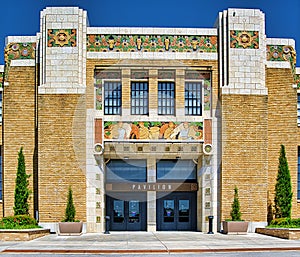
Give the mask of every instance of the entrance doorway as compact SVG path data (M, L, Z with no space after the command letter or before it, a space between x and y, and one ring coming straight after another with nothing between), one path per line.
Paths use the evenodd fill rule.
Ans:
M174 192L165 196L157 194L157 231L196 231L196 212L197 208L196 201L196 192Z
M110 230L115 231L146 231L147 213L146 194L141 193L137 194L124 193L120 194L115 194L112 196L106 196L106 213L110 218Z

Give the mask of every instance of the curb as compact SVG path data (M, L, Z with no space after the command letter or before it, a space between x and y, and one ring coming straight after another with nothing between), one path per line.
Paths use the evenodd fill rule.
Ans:
M213 249L166 249L162 250L156 249L151 250L133 249L115 250L111 249L111 250L106 249L101 250L83 249L68 249L70 250L62 249L50 249L46 250L40 249L7 249L2 251L1 253L53 253L57 254L60 253L95 254L130 254L165 253L165 254L172 253L204 253L227 252L253 252L270 251L274 252L275 251L300 251L300 247L283 247L277 248L263 247L261 248L245 248Z

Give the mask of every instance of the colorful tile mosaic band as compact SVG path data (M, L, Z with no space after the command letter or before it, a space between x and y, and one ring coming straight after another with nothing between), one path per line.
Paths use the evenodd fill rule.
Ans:
M233 48L243 48L258 49L259 47L259 32L257 31L247 31L231 30L230 33L230 47Z
M0 72L0 88L4 87L3 86L4 73L2 72Z
M203 140L203 122L174 122L170 121L166 122L141 122L119 122L106 121L104 124L104 140L147 140L145 141L155 140Z
M104 52L108 51L121 52L134 52L138 51L147 52L194 52L192 51L201 52L217 52L217 43L218 39L217 36L187 36L155 35L103 35L88 34L87 37L87 51L94 52Z
M77 32L76 29L48 29L48 41L47 46L50 47L76 47L76 36Z
M267 61L290 61L290 57L291 58L294 60L296 57L296 53L294 50L292 46L282 45L267 45Z
M35 57L36 43L11 43L7 45L5 49L5 62L7 63L11 61L11 60L22 59L35 59Z
M294 79L295 83L297 84L297 88L300 89L300 75L296 73L296 53L295 49L291 46L285 45L267 45L267 61L289 61L291 65Z

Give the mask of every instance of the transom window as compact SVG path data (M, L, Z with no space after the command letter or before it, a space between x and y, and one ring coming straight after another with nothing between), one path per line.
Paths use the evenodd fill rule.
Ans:
M175 113L175 83L173 82L159 82L158 85L158 115L174 115Z
M117 81L108 81L104 82L104 114L109 115L120 115L121 113L122 92L121 91L121 82Z
M185 82L185 115L202 115L202 83L200 82Z
M148 82L131 82L131 114L134 115L147 115L148 113L149 108L148 99Z

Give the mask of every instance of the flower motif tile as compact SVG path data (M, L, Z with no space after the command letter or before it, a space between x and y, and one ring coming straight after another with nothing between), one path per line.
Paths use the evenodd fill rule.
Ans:
M3 83L4 73L2 72L0 72L0 88L4 87L3 86Z
M108 51L121 52L136 52L140 51L145 52L217 52L217 36L182 36L174 35L176 36L168 35L126 35L89 34L87 37L87 50L91 52L104 52Z
M297 85L297 88L300 89L300 75L296 73L296 53L295 49L291 46L287 45L267 45L267 61L289 61L291 64L294 80L294 81Z
M48 29L48 41L47 46L50 47L76 47L76 33L77 33L76 29Z
M230 47L233 48L242 48L246 49L247 48L254 49L258 49L259 47L259 32L257 31L247 31L231 30L230 33Z
M12 61L10 60L25 59L35 59L35 57L36 43L11 43L7 45L5 49L5 61L6 63Z

